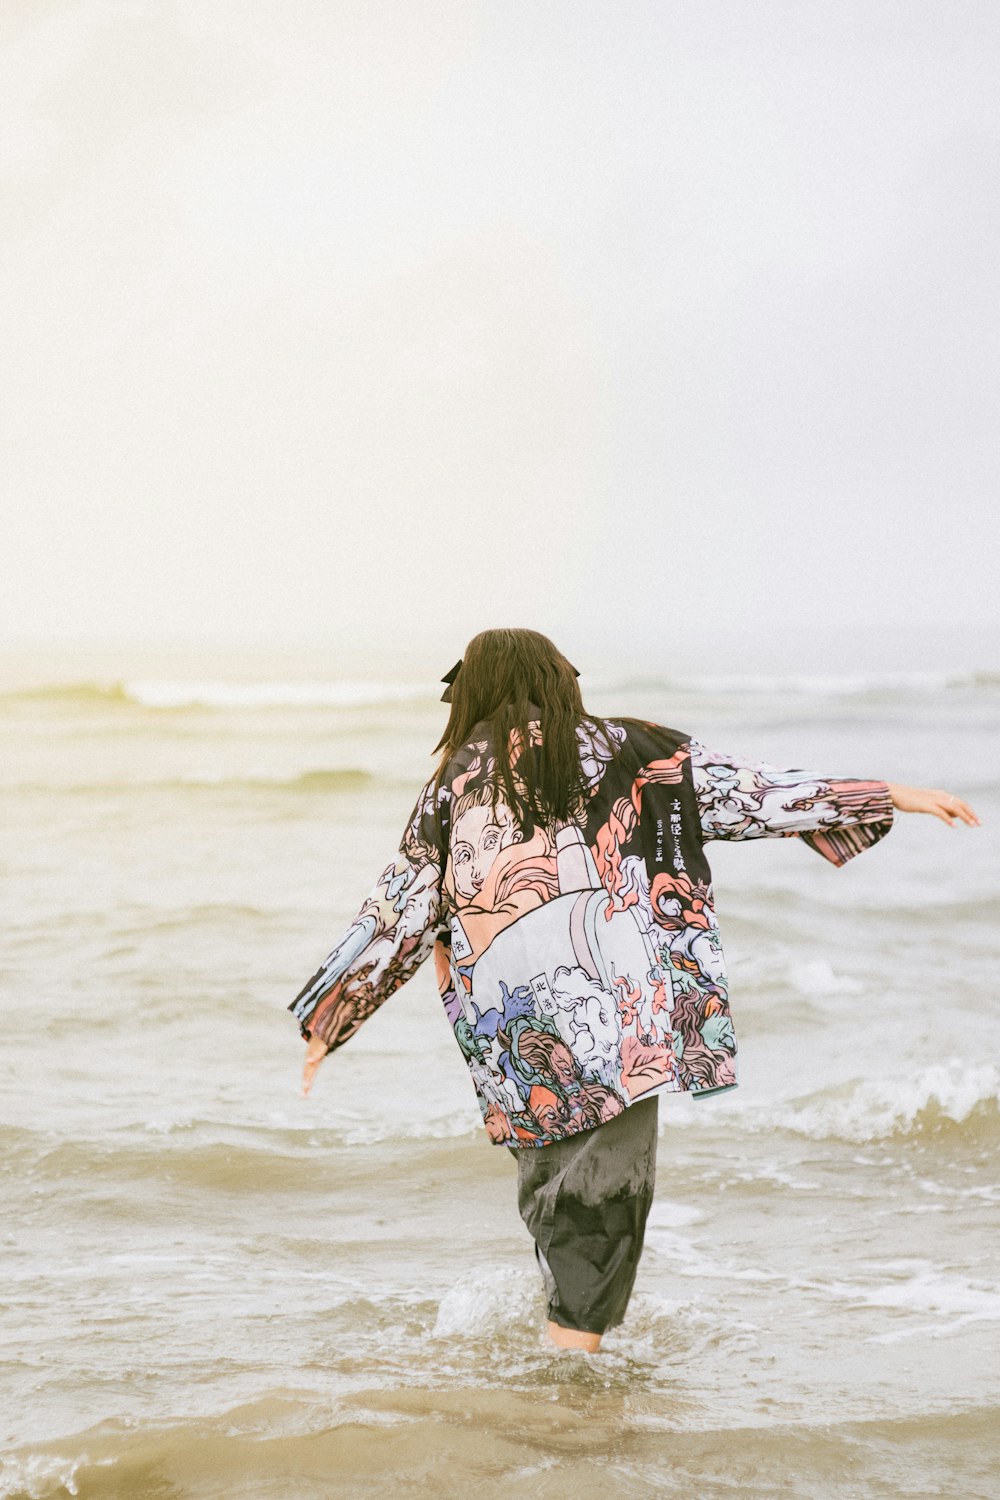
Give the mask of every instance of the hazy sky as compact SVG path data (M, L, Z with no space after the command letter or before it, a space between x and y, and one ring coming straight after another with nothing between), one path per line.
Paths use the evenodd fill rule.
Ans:
M706 626L745 645L755 631L947 626L998 638L998 269L1000 262L1000 8L994 0L779 0L399 0L5 0L0 76L3 539L0 638L257 641L448 647L486 624L524 624L647 660Z

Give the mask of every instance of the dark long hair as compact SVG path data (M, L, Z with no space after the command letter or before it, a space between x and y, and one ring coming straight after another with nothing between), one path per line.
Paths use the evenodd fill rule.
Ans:
M578 805L584 789L577 730L581 722L596 728L614 755L618 745L603 721L585 711L574 667L548 637L529 629L490 629L477 634L467 645L460 667L451 684L451 713L435 752L443 751L436 780L439 786L450 758L470 739L477 724L487 721L498 764L492 795L495 804L501 790L522 829L539 821L566 820ZM534 718L539 721L541 740L532 749L528 725Z

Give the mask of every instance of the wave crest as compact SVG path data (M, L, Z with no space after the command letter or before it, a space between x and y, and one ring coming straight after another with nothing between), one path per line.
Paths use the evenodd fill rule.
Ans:
M0 692L0 704L35 701L100 706L119 706L153 710L304 708L352 709L394 703L438 702L440 683L370 679L303 679L242 681L164 677L52 683ZM776 673L681 674L666 676L595 677L588 679L588 688L603 693L655 692L693 697L787 697L812 699L931 695L954 691L995 692L1000 686L1000 674L986 670L876 672L852 674Z
M915 1136L957 1135L971 1144L994 1140L1000 1135L1000 1070L995 1064L969 1065L952 1058L948 1063L931 1065L910 1076L871 1082L858 1080L790 1103L783 1108L769 1114L767 1128L776 1126L818 1139L832 1137L860 1143L880 1138Z
M665 677L633 678L599 684L603 690L628 690L661 691L700 697L717 695L759 697L788 696L806 698L830 698L899 695L924 695L956 690L995 691L1000 685L1000 674L986 671L962 670L942 671L889 671L851 674L777 673L684 674Z
M97 706L121 706L153 710L206 709L231 710L279 708L330 708L349 709L401 702L415 702L439 697L438 689L425 683L369 680L304 680L235 682L223 680L135 679L118 681L83 681L0 692L0 702L66 702Z

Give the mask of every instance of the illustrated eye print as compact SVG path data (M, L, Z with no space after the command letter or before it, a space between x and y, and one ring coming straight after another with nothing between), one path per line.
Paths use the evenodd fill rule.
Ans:
M495 826L491 825L484 833L483 838L483 845L484 849L491 849L495 847L499 841L500 837L500 830Z
M453 864L458 865L469 863L473 857L473 853L471 845L463 843L456 845L453 855Z

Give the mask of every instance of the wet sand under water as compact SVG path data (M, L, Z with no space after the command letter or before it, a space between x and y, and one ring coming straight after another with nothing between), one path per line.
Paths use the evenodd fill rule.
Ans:
M812 1426L805 1424L677 1432L663 1422L661 1403L605 1388L605 1376L578 1363L572 1371L553 1369L550 1383L532 1392L406 1389L357 1392L332 1411L306 1408L294 1392L230 1411L223 1420L132 1432L110 1423L78 1435L83 1457L69 1463L40 1449L34 1458L35 1475L85 1500L180 1496L209 1500L224 1497L353 1497L400 1496L453 1497L496 1485L536 1500L558 1500L568 1492L582 1500L659 1495L823 1496L830 1500L900 1500L928 1496L996 1497L1000 1455L1000 1407L986 1407L957 1414Z

